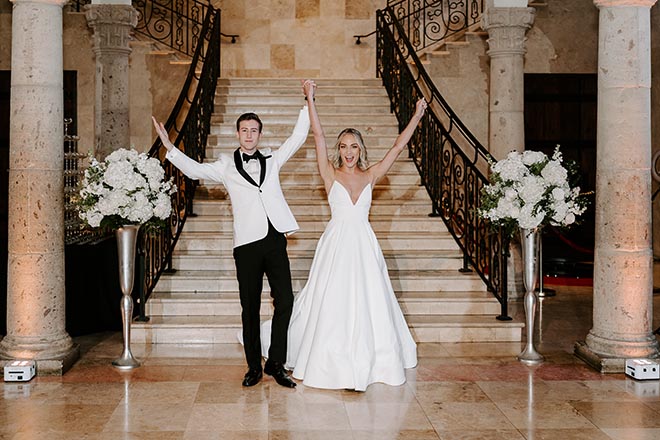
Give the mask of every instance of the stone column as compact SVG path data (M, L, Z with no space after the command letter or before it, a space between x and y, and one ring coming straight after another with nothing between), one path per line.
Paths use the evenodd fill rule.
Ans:
M482 26L489 34L488 42L490 61L489 115L489 150L496 160L503 159L512 150L523 151L525 147L524 128L524 74L525 34L532 25L536 9L525 7L498 7L493 1L489 1L488 6L482 18ZM522 256L519 244L515 238L510 245L510 256L507 262L508 281L507 286L509 299L523 298L525 292L522 274Z
M7 316L7 334L0 344L0 357L7 359L32 359L37 361L38 374L61 374L78 358L78 350L65 330L65 292L63 196L63 70L62 7L66 0L13 0L12 27L9 178Z
M535 9L530 7L488 7L482 18L482 28L488 32L488 41L490 61L489 131L489 151L498 160L502 159L512 150L523 151L525 146L524 137L524 72L525 34L534 21Z
M129 55L131 51L129 44L132 32L137 23L137 12L132 6L120 4L90 4L85 7L87 20L94 33L94 51L96 58L96 73L95 134L95 156L100 160L118 148L130 148L129 99Z
M658 344L652 332L652 312L653 270L651 234L651 131L650 85L651 81L650 54L650 8L657 0L594 0L599 10L598 89L596 208L596 232L594 268L593 325L584 343L576 343L576 354L602 372L624 372L624 358L658 357Z

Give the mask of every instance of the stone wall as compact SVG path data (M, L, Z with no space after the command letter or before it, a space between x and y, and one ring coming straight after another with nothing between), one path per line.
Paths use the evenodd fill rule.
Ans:
M376 29L376 10L386 6L387 0L214 0L211 2L222 10L222 29L225 34L236 34L240 36L236 44L224 44L222 48L222 75L226 77L353 78L374 78L376 74L375 53L376 40L374 35L364 39L362 45L356 45L354 35L366 34Z
M527 34L525 65L525 73L596 73L597 65L598 39L598 10L591 0L551 0L545 5L535 7L536 13L534 24Z

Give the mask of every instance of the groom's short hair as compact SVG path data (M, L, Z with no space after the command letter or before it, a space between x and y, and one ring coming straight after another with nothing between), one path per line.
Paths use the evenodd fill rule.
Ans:
M257 121L257 122L259 126L259 131L261 134L263 125L262 122L257 114L250 112L249 113L245 113L239 116L239 117L236 122L236 127L237 131L240 131L240 123L243 121L247 121L252 120Z

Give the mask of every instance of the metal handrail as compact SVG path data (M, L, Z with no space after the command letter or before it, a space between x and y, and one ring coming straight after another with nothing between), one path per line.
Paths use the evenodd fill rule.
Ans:
M387 8L404 30L414 50L418 51L437 44L480 24L482 14L485 7L484 0L444 0L430 1L408 0L400 0L396 1L389 1Z
M361 39L364 38L368 37L372 35L376 34L376 30L373 31L367 34L361 35L355 35L352 37L356 38L356 42L355 43L356 45L360 45L361 43Z
M165 124L165 128L174 140L174 145L196 160L202 162L205 157L205 150L210 129L217 81L220 74L220 31L221 23L219 10L208 8L200 34L200 38L183 88ZM172 177L177 187L177 192L173 196L173 212L166 228L159 230L142 231L138 242L139 266L143 276L138 285L138 320L146 321L146 304L163 271L172 271L172 253L188 216L192 215L192 202L198 182L191 180L164 158L165 152L161 141L158 137L147 155L161 159L166 179Z
M194 55L199 40L202 33L203 23L209 9L214 10L209 0L205 2L196 0L133 0L132 5L138 13L138 22L135 28L135 33L143 35L154 41L164 45L190 57ZM79 13L82 6L91 3L91 0L74 0L70 7ZM235 43L239 35L219 33L223 37L231 39L231 43Z
M414 47L391 6L377 12L377 75L381 77L390 98L391 110L396 114L401 131L414 112L417 99L424 96L429 103L429 109L409 144L409 152L421 176L422 184L426 187L433 204L433 216L441 217L463 253L463 271L475 270L501 304L500 320L508 320L507 275L508 237L501 228L494 228L477 214L482 188L488 184L488 166L494 159L458 117L437 89L421 63Z

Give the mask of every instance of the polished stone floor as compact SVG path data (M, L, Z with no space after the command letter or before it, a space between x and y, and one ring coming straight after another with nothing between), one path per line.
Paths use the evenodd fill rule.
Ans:
M3 398L0 403L0 439L109 439L198 439L357 439L592 439L641 440L660 439L660 381L634 381L621 374L601 375L571 355L574 342L583 339L591 327L591 287L546 286L556 288L557 295L541 300L538 350L546 356L546 362L536 367L527 367L516 360L521 343L443 343L419 345L419 365L408 372L408 383L399 387L372 384L365 393L320 390L298 386L294 391L279 386L269 377L251 389L242 388L240 382L245 370L241 347L237 344L206 346L133 346L133 352L144 364L131 372L117 371L110 363L121 351L121 335L113 333L76 338L84 353L81 360L63 377L39 377L26 384L3 383ZM655 326L660 322L660 296L654 296ZM521 303L514 303L511 313L520 317Z

